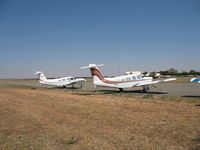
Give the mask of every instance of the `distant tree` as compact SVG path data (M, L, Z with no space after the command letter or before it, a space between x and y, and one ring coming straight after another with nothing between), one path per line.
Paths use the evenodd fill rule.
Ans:
M159 73L162 75L169 75L169 71L167 70L165 71L160 71Z
M188 72L184 71L183 70L180 74L179 72L179 75L186 76L188 75Z
M195 75L196 73L196 71L194 70L190 70L189 74L191 75Z
M200 72L198 72L194 70L190 70L189 74L192 75L200 75Z
M173 68L168 69L170 70L161 71L159 72L160 74L165 76L166 75L182 76L186 76L190 75L199 76L200 74L200 72L193 70L188 71L190 72L185 71L179 72L175 69Z
M172 75L176 75L178 72L176 69L172 68L169 69L169 74Z

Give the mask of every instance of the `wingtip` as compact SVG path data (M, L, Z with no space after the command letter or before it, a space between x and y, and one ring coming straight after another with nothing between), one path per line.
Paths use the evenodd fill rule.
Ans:
M193 78L189 81L193 82L198 78Z

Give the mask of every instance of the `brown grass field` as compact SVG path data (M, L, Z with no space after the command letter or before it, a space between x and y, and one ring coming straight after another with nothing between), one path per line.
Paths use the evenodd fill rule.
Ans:
M31 88L16 86L0 85L0 150L59 150L69 149L74 150L132 150L136 149L141 150L183 150L187 149L196 150L200 150L200 102L199 98L193 99L177 97L172 97L147 94L117 93L88 92L67 90L49 89Z

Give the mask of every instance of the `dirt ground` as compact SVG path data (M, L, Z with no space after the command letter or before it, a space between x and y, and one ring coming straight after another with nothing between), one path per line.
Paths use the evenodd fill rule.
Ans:
M76 150L134 150L134 149L145 150L149 149L156 150L200 150L200 102L199 97L195 100L191 98L177 97L166 97L161 96L124 93L104 93L76 91L67 91L52 89L42 89L22 87L4 85L0 85L0 150L18 150L31 149L38 150L42 149L53 150L61 150L65 149Z

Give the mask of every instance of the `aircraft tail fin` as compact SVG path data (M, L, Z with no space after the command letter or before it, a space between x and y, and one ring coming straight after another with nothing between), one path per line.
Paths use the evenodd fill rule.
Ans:
M34 74L38 75L39 79L42 81L46 81L47 80L44 74L43 73L43 72L38 71L35 73Z
M89 66L82 67L79 69L82 69L89 68L91 72L91 74L93 77L93 82L96 83L96 82L104 80L104 78L100 71L98 67L101 66L105 65L103 64L98 64L100 65L93 64L89 64Z

